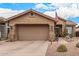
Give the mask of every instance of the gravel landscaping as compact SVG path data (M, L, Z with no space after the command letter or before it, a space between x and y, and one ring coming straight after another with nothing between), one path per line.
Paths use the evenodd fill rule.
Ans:
M79 56L79 48L76 47L76 45L79 41L78 39L79 39L79 38L74 38L73 37L73 41L69 42L68 42L64 40L62 40L62 39L57 42L53 42L51 46L51 43L48 47L46 54L46 56ZM60 44L62 44L66 45L66 46L68 50L67 52L57 52L57 49Z

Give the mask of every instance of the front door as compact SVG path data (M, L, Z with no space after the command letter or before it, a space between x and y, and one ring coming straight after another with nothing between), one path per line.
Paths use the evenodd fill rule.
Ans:
M56 25L55 29L56 37L61 37L62 35L62 25Z

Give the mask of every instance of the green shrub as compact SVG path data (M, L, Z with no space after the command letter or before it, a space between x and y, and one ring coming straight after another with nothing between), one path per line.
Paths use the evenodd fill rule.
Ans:
M66 28L62 34L62 37L66 37L68 34L68 32Z
M69 37L72 38L73 37L73 33L69 34Z
M76 47L79 48L79 43L78 44L77 42Z
M63 44L62 44L57 48L57 52L66 52L67 51L67 47Z

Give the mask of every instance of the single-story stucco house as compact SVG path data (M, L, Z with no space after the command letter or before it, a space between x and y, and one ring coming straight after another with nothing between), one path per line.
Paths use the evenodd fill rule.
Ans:
M57 18L59 19L57 23L55 20L55 18L49 16L34 10L30 9L30 10L25 11L21 13L11 17L7 19L6 23L8 27L7 31L8 35L7 35L9 40L14 40L12 41L17 40L51 40L49 39L53 36L54 38L56 33L58 30L58 33L61 37L61 33L63 33L65 29L67 29L69 34L73 34L74 36L75 32L75 25L77 24L71 21L65 20L63 18L59 17Z

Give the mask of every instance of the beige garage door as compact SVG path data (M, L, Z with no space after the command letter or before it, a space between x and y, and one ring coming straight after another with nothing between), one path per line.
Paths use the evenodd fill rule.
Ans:
M18 25L17 28L18 39L21 40L47 40L48 38L48 25Z

